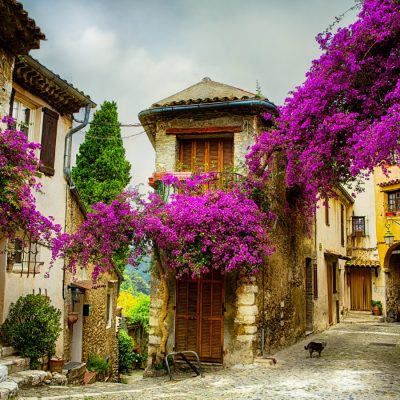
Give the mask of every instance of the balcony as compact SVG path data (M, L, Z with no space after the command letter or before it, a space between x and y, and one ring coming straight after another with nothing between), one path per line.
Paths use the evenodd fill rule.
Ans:
M198 186L198 190L194 191L197 194L201 194L210 191L217 191L215 190L227 191L232 190L238 183L242 182L243 178L241 174L230 172L208 172L204 183L202 183ZM149 185L166 201L168 200L171 194L179 193L181 189L168 185L163 182L163 178L167 176L172 176L176 178L181 182L188 180L197 175L190 172L156 172L149 179Z

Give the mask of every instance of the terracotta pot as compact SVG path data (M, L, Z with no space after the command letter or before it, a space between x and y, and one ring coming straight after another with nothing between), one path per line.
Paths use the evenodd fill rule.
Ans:
M61 359L54 358L50 359L50 364L49 362L50 370L51 372L55 372L62 373L63 368L64 364L64 360L62 359Z
M380 316L382 312L382 311L378 306L374 306L373 305L372 310L373 315L378 316Z
M69 312L68 315L68 325L69 329L72 329L73 325L73 324L77 322L79 318L79 313L77 312Z

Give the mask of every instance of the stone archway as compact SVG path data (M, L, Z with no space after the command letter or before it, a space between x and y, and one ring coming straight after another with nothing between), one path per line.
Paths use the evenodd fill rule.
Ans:
M400 244L396 243L389 248L386 254L384 264L384 269L386 273L386 314L388 322L395 322L400 321Z

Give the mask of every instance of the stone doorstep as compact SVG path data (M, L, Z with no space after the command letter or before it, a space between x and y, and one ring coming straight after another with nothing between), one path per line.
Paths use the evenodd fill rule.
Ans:
M6 380L8 376L8 368L6 366L2 365L0 365L0 382L2 382Z
M272 367L277 365L277 361L276 358L272 357L268 358L260 357L256 357L254 360L254 364L257 365L264 367ZM275 359L275 363L274 361Z
M6 357L0 358L0 366L2 365L7 367L8 371L8 375L10 375L17 372L24 371L29 369L30 362L30 358L24 358L17 356L8 356Z

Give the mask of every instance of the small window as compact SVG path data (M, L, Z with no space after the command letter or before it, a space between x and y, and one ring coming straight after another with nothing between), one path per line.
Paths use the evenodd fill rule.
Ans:
M400 211L400 189L399 191L395 191L391 192L388 193L388 211Z
M27 237L21 237L16 238L8 243L7 248L7 271L10 272L30 275L31 274L35 275L40 273L40 267L44 264L40 260L40 246L37 242L33 242Z
M329 216L329 200L327 197L324 199L325 215L325 222L326 226L328 226L330 225Z
M106 322L107 328L111 327L112 323L112 295L111 293L107 293L107 301L106 306L107 304L106 313Z
M24 132L28 138L31 128L33 118L33 110L24 104L20 101L14 98L12 105L12 115L15 120L17 128Z
M352 219L352 236L360 237L361 236L365 236L366 232L365 225L365 217L363 216L353 216Z
M345 218L344 216L345 212L344 207L341 203L340 208L340 224L341 242L341 246L344 247L345 245L345 232L344 234L345 228Z
M314 299L317 299L318 297L318 274L317 265L314 265L313 274L313 285Z

